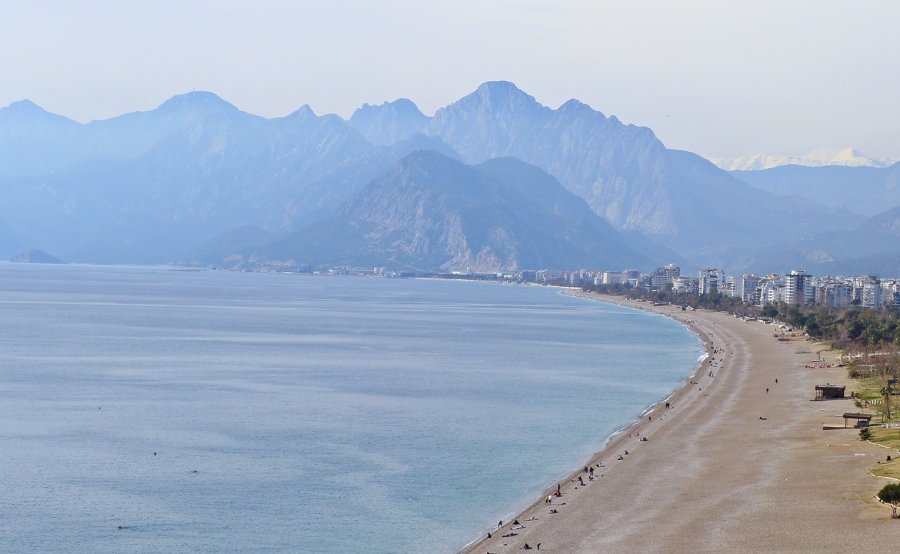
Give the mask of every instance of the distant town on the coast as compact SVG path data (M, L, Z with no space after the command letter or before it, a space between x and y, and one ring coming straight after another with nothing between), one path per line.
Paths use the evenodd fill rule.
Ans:
M666 146L650 128L625 123L573 98L553 109L508 81L489 81L427 116L409 98L359 106L350 117L315 113L307 104L282 117L265 118L244 111L211 92L195 91L171 97L155 108L82 124L24 99L0 108L0 258L102 264L175 264L257 271L264 268L385 267L391 272L507 273L529 268L619 267L649 271L662 260L693 268L728 268L738 275L802 267L816 275L899 275L900 189L895 186L900 164L866 157L852 148L809 156L717 165L700 155ZM673 287L692 289L689 280L672 280ZM621 280L641 287L630 273Z
M815 276L802 269L795 269L783 274L772 273L765 275L746 273L739 275L726 275L723 269L711 268L701 269L696 276L682 275L678 266L670 264L644 274L628 270L620 272L576 272L565 275L570 285L577 286L624 285L649 291L670 291L676 294L701 295L719 294L737 299L749 305L764 306L773 304L806 305L818 304L834 308L856 306L878 310L891 307L900 307L900 279L882 279L874 275L852 276Z
M877 310L900 308L900 278L883 279L875 275L843 276L815 276L802 269L795 269L784 273L727 275L723 269L707 268L699 270L696 276L682 274L680 267L674 264L669 264L644 273L634 269L615 271L582 270L570 271L529 270L489 273L476 273L468 271L456 271L448 273L419 273L390 271L383 267L368 269L345 267L308 270L309 273L332 275L349 275L397 277L437 277L451 279L491 281L576 287L602 291L619 291L631 289L653 292L669 291L674 294L699 296L718 295L736 299L748 305L761 307L781 304L806 306L815 304L833 308L846 308L855 306Z
M4 1L0 61L0 391L1 553L181 552L395 554L466 554L642 552L876 552L900 543L900 75L900 2L528 0L257 2L193 0L128 2Z

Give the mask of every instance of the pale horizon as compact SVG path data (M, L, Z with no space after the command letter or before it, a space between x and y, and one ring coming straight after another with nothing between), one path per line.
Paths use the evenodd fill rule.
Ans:
M697 1L651 7L605 2L496 1L485 5L472 1L421 4L398 0L372 5L351 1L309 6L270 1L249 6L239 2L161 2L112 6L93 0L76 5L14 2L0 26L0 46L16 55L0 59L0 71L13 78L0 82L0 106L28 98L49 111L83 122L152 109L173 95L207 89L245 111L266 117L281 117L307 103L317 114L334 113L346 118L359 106L409 97L428 116L487 81L508 80L553 109L573 97L627 123L650 127L667 146L711 157L736 157L759 154L798 156L816 149L854 147L870 157L900 157L899 117L894 100L899 77L889 70L900 51L900 39L891 28L900 7L886 1L856 5L764 1L750 4Z

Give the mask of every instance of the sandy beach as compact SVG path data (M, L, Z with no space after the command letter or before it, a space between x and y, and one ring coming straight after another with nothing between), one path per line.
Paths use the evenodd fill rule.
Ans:
M472 544L463 552L498 553L522 550L527 545L542 552L844 552L860 548L883 548L900 540L900 520L891 520L889 509L877 503L872 497L888 480L871 476L866 470L893 452L859 440L856 429L823 430L823 425L843 425L842 413L857 410L850 399L813 402L815 384L853 384L843 368L808 368L823 348L800 338L779 340L775 326L741 320L726 313L688 310L572 291L576 295L662 313L688 325L706 341L711 354L693 378L669 400L671 408L661 404L612 441L590 462L594 478L580 469L560 484L562 496L542 497L512 521L490 531L492 536ZM549 483L545 496L555 492L557 483Z

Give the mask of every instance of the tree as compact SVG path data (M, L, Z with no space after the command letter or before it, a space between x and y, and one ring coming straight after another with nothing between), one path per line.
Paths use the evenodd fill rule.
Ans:
M816 318L814 314L807 319L806 329L808 334L813 338L821 338L823 334L822 329Z
M871 438L871 432L866 426L859 431L860 440L867 441Z
M898 517L897 509L900 502L900 483L892 483L884 486L877 494L878 498L883 502L891 505L893 519Z
M892 392L892 388L890 384L887 384L880 389L880 392L883 397L884 401L884 411L886 419L890 421L891 415L891 409L890 404Z

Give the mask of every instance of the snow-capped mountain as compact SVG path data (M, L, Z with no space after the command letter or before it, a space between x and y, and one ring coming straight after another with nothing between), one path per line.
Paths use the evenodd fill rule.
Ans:
M814 150L802 156L781 156L760 154L737 158L721 158L713 157L707 158L722 169L729 171L740 170L759 170L788 165L797 165L813 167L830 166L871 167L887 167L898 161L888 158L873 158L865 155L853 148L848 147L840 149L830 149L826 148Z

